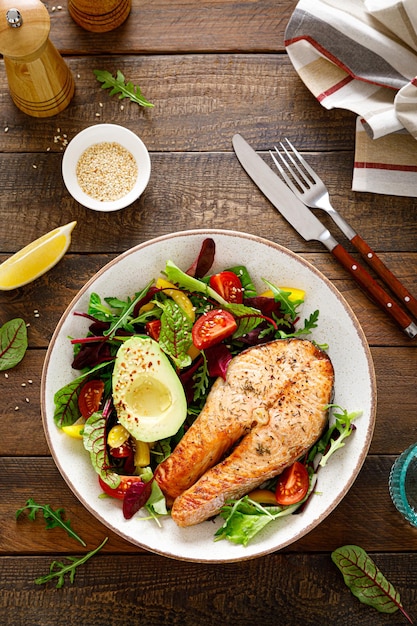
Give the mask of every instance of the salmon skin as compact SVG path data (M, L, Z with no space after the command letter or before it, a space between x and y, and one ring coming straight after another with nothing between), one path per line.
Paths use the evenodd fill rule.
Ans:
M184 527L197 524L217 514L228 499L241 497L281 472L299 458L318 440L327 424L328 414L326 407L332 400L334 381L334 371L329 356L310 341L299 338L275 341L250 348L233 358L228 367L226 379L218 378L209 393L203 410L169 457L158 466L155 472L155 478L169 502L173 502L171 514L177 525Z

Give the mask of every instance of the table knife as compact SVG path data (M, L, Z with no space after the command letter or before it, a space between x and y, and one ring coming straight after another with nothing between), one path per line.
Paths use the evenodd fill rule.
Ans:
M309 208L302 203L268 165L245 140L241 135L235 134L232 140L233 146L238 159L245 170L259 188L281 214L306 241L317 240L323 244L350 274L366 294L388 314L406 334L410 338L417 336L417 326L409 316L396 302L350 254L331 234Z

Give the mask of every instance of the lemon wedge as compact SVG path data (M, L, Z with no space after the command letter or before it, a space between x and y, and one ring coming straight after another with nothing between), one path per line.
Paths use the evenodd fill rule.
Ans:
M76 220L72 222L52 230L26 246L5 261L0 266L0 290L11 290L26 285L42 275L52 268L63 256L69 247L71 240L71 233L76 224Z

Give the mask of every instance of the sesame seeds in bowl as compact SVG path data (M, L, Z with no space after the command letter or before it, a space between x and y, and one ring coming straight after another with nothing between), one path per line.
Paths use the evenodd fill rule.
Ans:
M118 210L130 205L140 197L146 187L150 177L151 166L149 154L144 144L136 134L122 126L111 124L99 124L90 127L77 134L68 145L63 156L62 171L64 182L70 194L82 205L93 210L105 212Z

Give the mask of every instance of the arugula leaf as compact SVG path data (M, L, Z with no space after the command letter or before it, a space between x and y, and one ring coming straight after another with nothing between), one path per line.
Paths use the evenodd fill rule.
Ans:
M95 412L89 417L84 426L83 435L83 443L84 447L90 454L91 462L95 470L106 484L113 488L117 488L120 483L120 476L110 469L110 465L106 445L106 420L103 416L102 412Z
M207 390L210 382L208 370L208 366L207 359L204 352L202 350L201 354L203 358L201 366L197 370L193 378L194 382L194 391L193 400L196 401L200 399L205 399Z
M227 502L222 509L220 515L227 521L215 532L215 541L226 539L234 543L246 546L250 540L268 524L277 519L292 514L305 500L293 505L285 507L278 506L270 507L265 507L251 499L248 495L236 501Z
M41 585L46 583L57 577L58 580L55 588L61 588L65 582L65 575L69 574L71 585L74 581L76 568L83 564L98 552L105 544L108 540L107 536L99 546L82 557L77 557L67 556L66 559L70 562L66 564L60 561L53 561L50 566L49 574L43 576L35 579L35 584Z
M24 511L28 511L28 517L31 521L35 521L37 512L42 511L46 522L46 528L49 530L57 527L61 527L66 531L68 535L76 540L84 546L87 544L82 539L72 528L69 520L64 521L63 517L65 510L61 508L53 510L50 505L40 505L35 502L34 499L30 498L23 507L16 512L16 520Z
M171 357L177 367L181 369L190 365L192 360L187 352L191 345L192 341L191 331L192 327L191 319L186 315L181 307L171 299L167 299L164 303L158 303L163 312L161 318L161 329L159 339L159 345L164 352Z
M27 329L24 320L20 318L15 318L5 323L0 329L0 371L10 369L17 365L23 358L26 352L28 344L27 337Z
M349 588L354 596L358 598L362 603L371 606L380 612L392 614L399 609L406 619L411 623L413 623L411 619L404 610L401 602L399 594L384 576L370 557L361 547L354 545L346 545L332 552L331 556L332 560L342 573L345 583Z
M116 332L119 328L124 328L130 332L134 332L134 328L131 324L132 318L132 314L137 303L144 298L153 283L152 279L138 294L137 293L132 301L129 297L126 302L118 300L118 307L121 309L116 318L111 324L109 330L105 331L104 335L113 338Z
M111 73L105 70L92 70L98 81L102 83L102 89L111 89L110 96L119 94L119 99L129 98L132 101L144 107L153 107L154 105L145 98L142 94L139 86L134 86L131 81L125 82L125 78L123 74L120 70L117 70L116 77L113 77Z
M295 319L297 315L297 310L300 305L305 301L303 300L298 300L292 301L290 298L291 292L284 291L267 280L262 278L263 281L273 293L274 300L280 303L282 311L284 315L289 315L291 320Z
M348 413L346 409L342 409L339 405L331 404L326 408L338 408L342 413L334 413L334 422L327 431L325 435L320 439L319 443L320 445L317 451L323 454L319 464L322 467L324 467L332 454L345 445L344 440L351 435L354 429L353 420L361 415L362 412L359 411Z
M111 321L114 317L112 310L107 306L103 304L101 298L97 293L93 292L90 296L88 308L87 313L96 319L100 321L107 322Z

